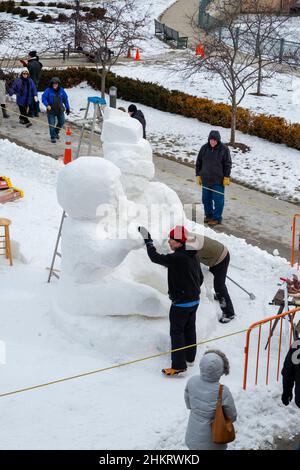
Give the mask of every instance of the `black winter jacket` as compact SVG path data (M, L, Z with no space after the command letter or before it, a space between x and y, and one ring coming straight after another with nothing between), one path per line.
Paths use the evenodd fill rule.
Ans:
M35 57L33 58L28 60L28 64L27 67L29 71L30 75L31 80L32 79L36 86L37 88L39 83L41 75L42 65L37 57Z
M138 110L132 115L132 117L140 122L143 128L143 138L146 139L146 120L142 111Z
M199 300L201 290L200 288L203 282L203 276L199 262L196 256L197 252L193 250L186 250L184 246L176 250L174 253L165 255L157 253L156 249L152 244L148 244L147 247L148 256L152 262L164 266L168 269L168 277L169 297L173 304L190 302Z
M196 164L196 176L201 176L203 185L209 187L215 185L223 185L223 181L224 177L230 177L231 173L232 163L229 148L221 142L221 137L219 131L212 131L209 136L209 140L214 139L218 141L218 145L214 149L211 147L209 142L200 148Z
M295 385L295 400L296 404L300 409L300 344L295 343L291 348L288 353L284 363L284 366L282 370L283 384L283 395L291 396Z

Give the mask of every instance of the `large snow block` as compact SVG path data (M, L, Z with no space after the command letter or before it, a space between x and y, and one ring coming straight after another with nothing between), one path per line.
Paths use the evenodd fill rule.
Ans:
M124 119L123 117L116 119L104 119L104 120L101 138L103 143L129 143L136 144L140 142L143 138L143 130L142 126L139 121L130 117L126 115Z
M125 195L120 181L121 173L119 168L109 161L94 157L82 157L65 166L59 174L57 186L57 196L60 206L72 217L78 219L96 219L99 206L103 204L110 204L114 205L118 204L119 198Z

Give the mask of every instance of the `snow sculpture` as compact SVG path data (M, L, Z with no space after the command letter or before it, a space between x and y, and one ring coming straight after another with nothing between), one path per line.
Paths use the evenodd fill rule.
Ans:
M165 306L166 300L163 295L146 285L116 275L115 270L124 260L131 251L139 249L144 245L137 232L137 223L126 219L126 209L124 213L124 219L119 207L122 201L122 209L133 205L126 198L120 181L121 171L112 163L103 159L94 157L82 157L64 167L59 175L57 189L58 202L68 215L64 223L62 235L62 254L61 279L59 284L58 307L62 310L75 315L95 316L108 315L128 315L165 316L167 312ZM128 237L123 239L118 238L116 221L120 224L127 224Z

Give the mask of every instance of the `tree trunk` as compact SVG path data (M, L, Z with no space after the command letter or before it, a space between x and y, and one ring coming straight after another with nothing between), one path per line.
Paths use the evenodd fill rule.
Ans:
M260 55L258 65L258 74L257 91L257 95L260 96L261 96L262 80L262 58Z
M231 105L232 103L231 110L231 130L230 145L234 145L235 144L236 134L237 114L236 94L236 92L234 92L231 98Z
M106 78L107 74L106 70L102 69L101 74L101 96L104 100L105 99L106 85Z

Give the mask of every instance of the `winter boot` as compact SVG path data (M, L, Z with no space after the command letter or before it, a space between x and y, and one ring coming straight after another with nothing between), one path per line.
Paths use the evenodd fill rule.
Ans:
M32 126L32 124L33 123L29 122L25 124L26 128L28 128Z
M221 224L221 222L217 220L209 220L208 223L209 226L211 227Z
M220 323L225 324L229 323L231 321L235 318L235 315L227 316L224 314L223 314L219 321Z
M186 372L186 369L177 369L170 368L166 369L163 369L162 372L165 376L172 377L174 377L182 374Z

